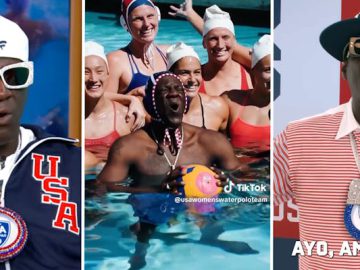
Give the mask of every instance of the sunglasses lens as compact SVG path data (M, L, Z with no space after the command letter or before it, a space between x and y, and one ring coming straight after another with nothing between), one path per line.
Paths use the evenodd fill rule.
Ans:
M19 86L23 85L27 82L29 75L29 69L25 67L15 67L17 68L12 68L5 71L3 75L4 75L4 78L7 84L11 86Z

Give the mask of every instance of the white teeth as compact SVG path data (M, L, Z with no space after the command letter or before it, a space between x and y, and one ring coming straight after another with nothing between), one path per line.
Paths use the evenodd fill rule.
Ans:
M151 29L141 32L145 35L150 35L153 31L153 29Z
M90 87L89 90L96 90L100 88L102 86L98 85L94 85Z
M187 91L191 92L195 92L197 88L197 86L189 86L191 87L186 87Z

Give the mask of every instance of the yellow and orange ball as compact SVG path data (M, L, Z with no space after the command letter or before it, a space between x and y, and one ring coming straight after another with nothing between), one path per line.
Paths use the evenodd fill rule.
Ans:
M209 198L214 197L219 194L222 190L222 188L217 186L218 179L215 178L216 173L211 170L206 166L195 164L185 166L182 170L186 174L177 180L184 182L184 186L183 191L185 197L194 198Z

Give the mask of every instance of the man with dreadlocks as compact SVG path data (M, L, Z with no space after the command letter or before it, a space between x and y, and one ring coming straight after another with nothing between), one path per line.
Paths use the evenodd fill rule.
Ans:
M175 180L181 173L180 166L191 164L201 164L207 166L215 166L223 170L234 170L239 167L239 163L230 144L223 135L215 131L206 130L181 122L188 105L183 85L177 76L169 72L159 72L151 76L146 86L146 95L143 101L145 108L152 118L152 122L142 129L121 138L114 143L110 150L107 163L98 177L99 181L107 186L108 190L117 191L140 192L155 192L170 191L177 192L176 188L180 183ZM129 176L134 180L130 188L118 185Z

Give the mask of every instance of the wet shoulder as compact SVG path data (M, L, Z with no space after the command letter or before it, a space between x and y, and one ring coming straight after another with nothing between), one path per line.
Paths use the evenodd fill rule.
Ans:
M213 130L196 127L194 127L194 131L195 131L199 139L199 143L206 147L209 146L220 143L220 144L225 140L226 142L226 138L222 133Z
M113 51L112 51L107 54L107 58L109 62L114 61L126 60L127 58L127 54L124 50L120 49L117 50Z
M123 115L127 115L126 114L128 110L128 107L118 102L114 102L114 105L117 113L119 113Z
M160 44L162 45L157 44L156 47L162 51L162 54L163 52L166 56L166 52L169 47L169 45L165 44Z
M208 107L217 108L222 108L227 106L227 102L226 102L224 97L220 96L211 96L206 94L200 93L202 99L204 104L204 106Z
M136 131L125 136L123 136L117 139L111 147L119 151L124 151L128 149L133 149L131 150L137 149L141 150L140 148L146 146L149 140L149 136L147 134L143 129L140 129Z

